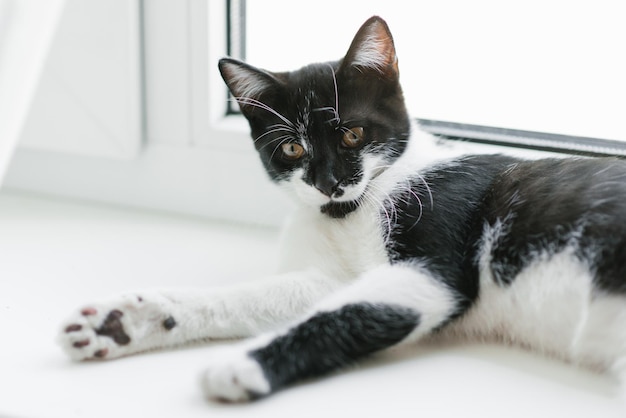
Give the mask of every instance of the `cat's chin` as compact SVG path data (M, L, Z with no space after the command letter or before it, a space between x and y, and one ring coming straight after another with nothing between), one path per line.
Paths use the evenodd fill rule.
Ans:
M343 218L349 214L357 209L359 205L357 201L339 202L332 201L328 203L323 205L322 205L320 209L322 213L332 218L338 219Z

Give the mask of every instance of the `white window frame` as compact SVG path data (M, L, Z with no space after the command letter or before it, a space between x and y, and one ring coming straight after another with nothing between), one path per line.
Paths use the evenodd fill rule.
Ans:
M0 121L0 185L1 185L9 162L14 152L26 119L33 97L36 83L39 78L49 44L51 33L55 31L65 0L48 1L42 4L32 0L24 0L18 4L4 0L0 0L0 92Z
M4 186L9 189L118 205L202 216L219 219L269 225L279 225L289 209L289 201L268 180L249 138L245 121L239 116L226 116L226 89L217 70L217 60L226 55L226 10L224 1L187 0L179 1L150 0L142 2L144 93L143 108L145 141L135 157L126 159L90 156L22 147L17 150L7 173Z
M31 149L112 158L135 158L142 144L141 67L141 2L137 0L116 0L100 1L66 0L61 8L61 16L50 38L50 42L25 123L21 131L20 145Z

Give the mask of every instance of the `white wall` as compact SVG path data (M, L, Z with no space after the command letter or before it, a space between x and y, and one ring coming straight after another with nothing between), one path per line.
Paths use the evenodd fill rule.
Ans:
M244 121L224 118L226 91L217 71L217 59L225 54L225 2L151 0L143 2L144 34L143 55L136 52L141 41L140 2L136 0L68 0L68 7L62 17L63 27L54 37L52 53L46 65L26 133L8 171L5 185L9 188L137 207L141 207L232 220L274 225L280 223L287 210L288 202L269 182L254 151ZM124 29L115 36L110 36L115 27ZM91 51L83 47L87 44L98 46ZM142 83L140 77L142 65L145 76ZM100 62L103 53L111 53Z
M22 132L33 101L38 80L42 73L43 65L48 53L51 36L57 26L65 0L51 0L44 3L36 0L0 0L0 185Z

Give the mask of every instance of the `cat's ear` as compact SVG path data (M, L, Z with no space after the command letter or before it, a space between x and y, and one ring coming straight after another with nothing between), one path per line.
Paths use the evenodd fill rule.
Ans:
M354 68L363 73L371 73L388 78L397 78L399 74L398 67L398 62L393 38L386 22L381 18L377 16L373 16L364 23L355 36L342 64L343 68Z
M248 115L260 102L264 101L264 97L271 93L277 86L279 81L270 73L234 59L230 58L222 58L218 64L221 75L235 99L238 103L244 115Z

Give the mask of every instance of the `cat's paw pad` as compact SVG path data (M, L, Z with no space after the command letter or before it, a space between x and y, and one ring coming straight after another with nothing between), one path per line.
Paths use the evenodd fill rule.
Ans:
M104 310L104 316L102 310L92 307L88 307L80 310L79 314L70 319L62 328L58 338L59 343L67 354L74 360L99 359L119 356L117 347L129 344L131 340L130 336L126 333L121 321L124 314L120 309Z
M265 377L260 365L245 352L235 350L231 353L214 357L210 365L204 372L201 377L201 384L204 395L207 399L228 402L245 402L269 394L271 390L270 384Z
M176 326L176 320L167 314L166 304L159 298L154 298L150 301L146 301L143 296L131 295L126 295L115 301L90 305L79 310L67 320L61 328L57 341L70 358L77 360L102 359L114 358L151 348L150 344L154 344L156 337L167 332Z

